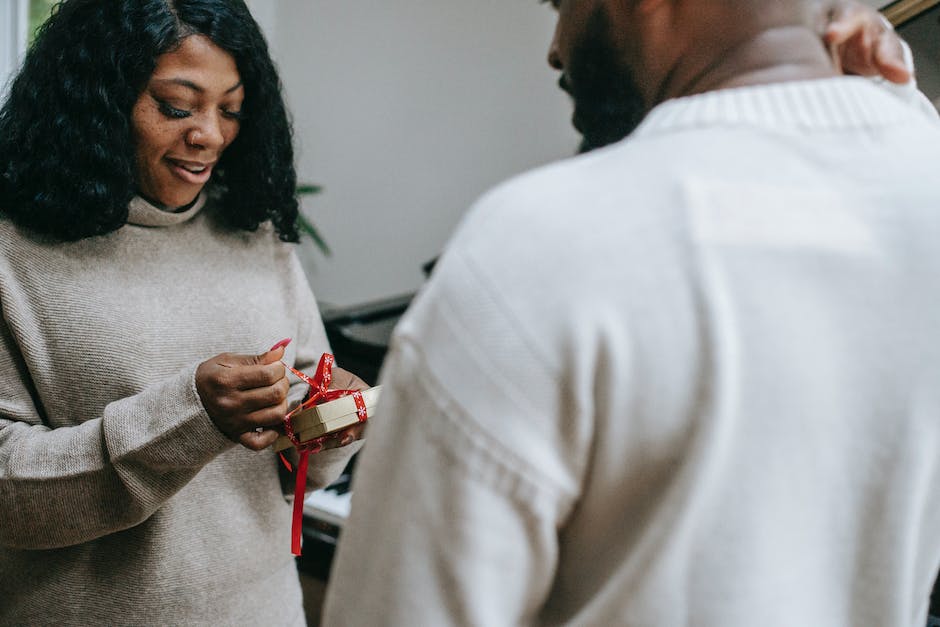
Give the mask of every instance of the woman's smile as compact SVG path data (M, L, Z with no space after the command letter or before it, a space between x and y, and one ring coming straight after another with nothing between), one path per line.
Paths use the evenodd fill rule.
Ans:
M164 159L169 165L173 174L183 181L190 184L203 185L210 179L213 168L216 162L207 163L175 159L170 157Z

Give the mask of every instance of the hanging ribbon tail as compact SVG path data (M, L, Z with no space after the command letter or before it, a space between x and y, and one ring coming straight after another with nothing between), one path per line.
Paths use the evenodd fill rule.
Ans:
M309 449L304 449L300 451L300 459L298 463L295 484L295 496L293 505L292 528L292 542L291 547L293 556L301 556L303 509L307 477L307 473L310 451Z
M292 417L299 411L321 403L348 395L352 395L356 405L359 422L367 420L366 406L361 392L352 390L328 390L329 385L332 380L332 368L335 361L333 355L325 352L321 357L315 374L312 378L286 364L289 370L310 386L307 399L285 417L283 425L285 433L294 445L299 454L299 460L296 471L292 523L292 553L296 556L301 555L303 511L307 479L307 472L310 454L320 451L323 447L323 443L330 435L323 436L309 442L301 443L292 423ZM282 461L290 472L291 465L284 455L280 454Z

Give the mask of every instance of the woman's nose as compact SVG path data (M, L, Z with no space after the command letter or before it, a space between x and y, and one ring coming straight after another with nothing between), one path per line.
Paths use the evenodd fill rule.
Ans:
M217 149L224 145L225 140L218 117L214 115L207 115L202 118L198 124L189 130L186 137L186 141L189 146L197 148L210 149Z

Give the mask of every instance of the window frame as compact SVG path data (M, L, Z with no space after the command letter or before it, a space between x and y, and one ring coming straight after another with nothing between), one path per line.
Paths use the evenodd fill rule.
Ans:
M894 2L889 3L880 10L895 27L899 26L940 4L940 0L897 0Z
M26 50L28 37L29 0L10 0L0 3L0 96L5 95L10 81L18 68Z

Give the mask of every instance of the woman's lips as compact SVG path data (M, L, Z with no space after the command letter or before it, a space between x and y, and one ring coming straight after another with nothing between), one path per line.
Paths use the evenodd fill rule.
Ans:
M172 171L177 177L190 184L204 184L210 179L214 163L203 163L171 159L167 158L166 160L169 164Z

